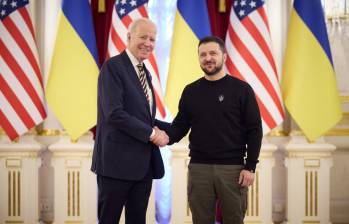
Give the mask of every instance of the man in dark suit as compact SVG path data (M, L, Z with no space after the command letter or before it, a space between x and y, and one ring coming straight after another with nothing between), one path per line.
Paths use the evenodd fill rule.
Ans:
M125 213L126 223L145 224L147 206L152 186L152 179L162 178L164 174L164 167L158 146L165 146L168 142L168 135L157 127L165 128L166 124L155 119L156 108L154 94L149 73L143 64L144 60L148 58L154 49L156 34L156 27L154 23L145 18L134 21L129 28L127 49L117 56L111 58L104 63L99 76L98 85L98 116L96 136L91 170L97 174L98 194L98 215L99 223L107 224L115 223L119 221L123 207L125 206Z

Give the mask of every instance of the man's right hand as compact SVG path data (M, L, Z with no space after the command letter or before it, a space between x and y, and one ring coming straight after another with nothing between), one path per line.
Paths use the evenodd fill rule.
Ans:
M150 141L154 143L156 145L160 147L166 146L168 144L169 140L169 138L165 131L161 130L156 126L154 128L155 133L152 137L151 135Z

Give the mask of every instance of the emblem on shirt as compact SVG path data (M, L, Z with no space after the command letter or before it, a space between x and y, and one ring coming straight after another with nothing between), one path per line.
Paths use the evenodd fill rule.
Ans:
M218 96L219 103L220 101L221 103L224 99L224 96L222 94Z

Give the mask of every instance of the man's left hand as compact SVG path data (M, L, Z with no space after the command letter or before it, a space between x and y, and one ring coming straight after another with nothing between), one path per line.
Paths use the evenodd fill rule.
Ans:
M240 173L239 180L239 184L243 187L248 187L252 185L254 181L255 176L254 173L251 172L247 170L242 170Z

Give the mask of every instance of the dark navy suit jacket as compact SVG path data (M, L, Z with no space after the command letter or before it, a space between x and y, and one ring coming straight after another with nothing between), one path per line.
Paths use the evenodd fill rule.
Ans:
M163 127L165 123L155 119L156 105L150 74L146 69L147 79L153 96L154 102L150 113L150 109L136 72L125 50L119 55L111 58L105 62L101 70L98 81L98 115L96 136L93 154L91 170L97 174L102 176L126 180L140 180L144 178L150 166L152 166L153 179L157 179L163 177L164 173L164 167L160 152L158 147L149 141L153 126Z

